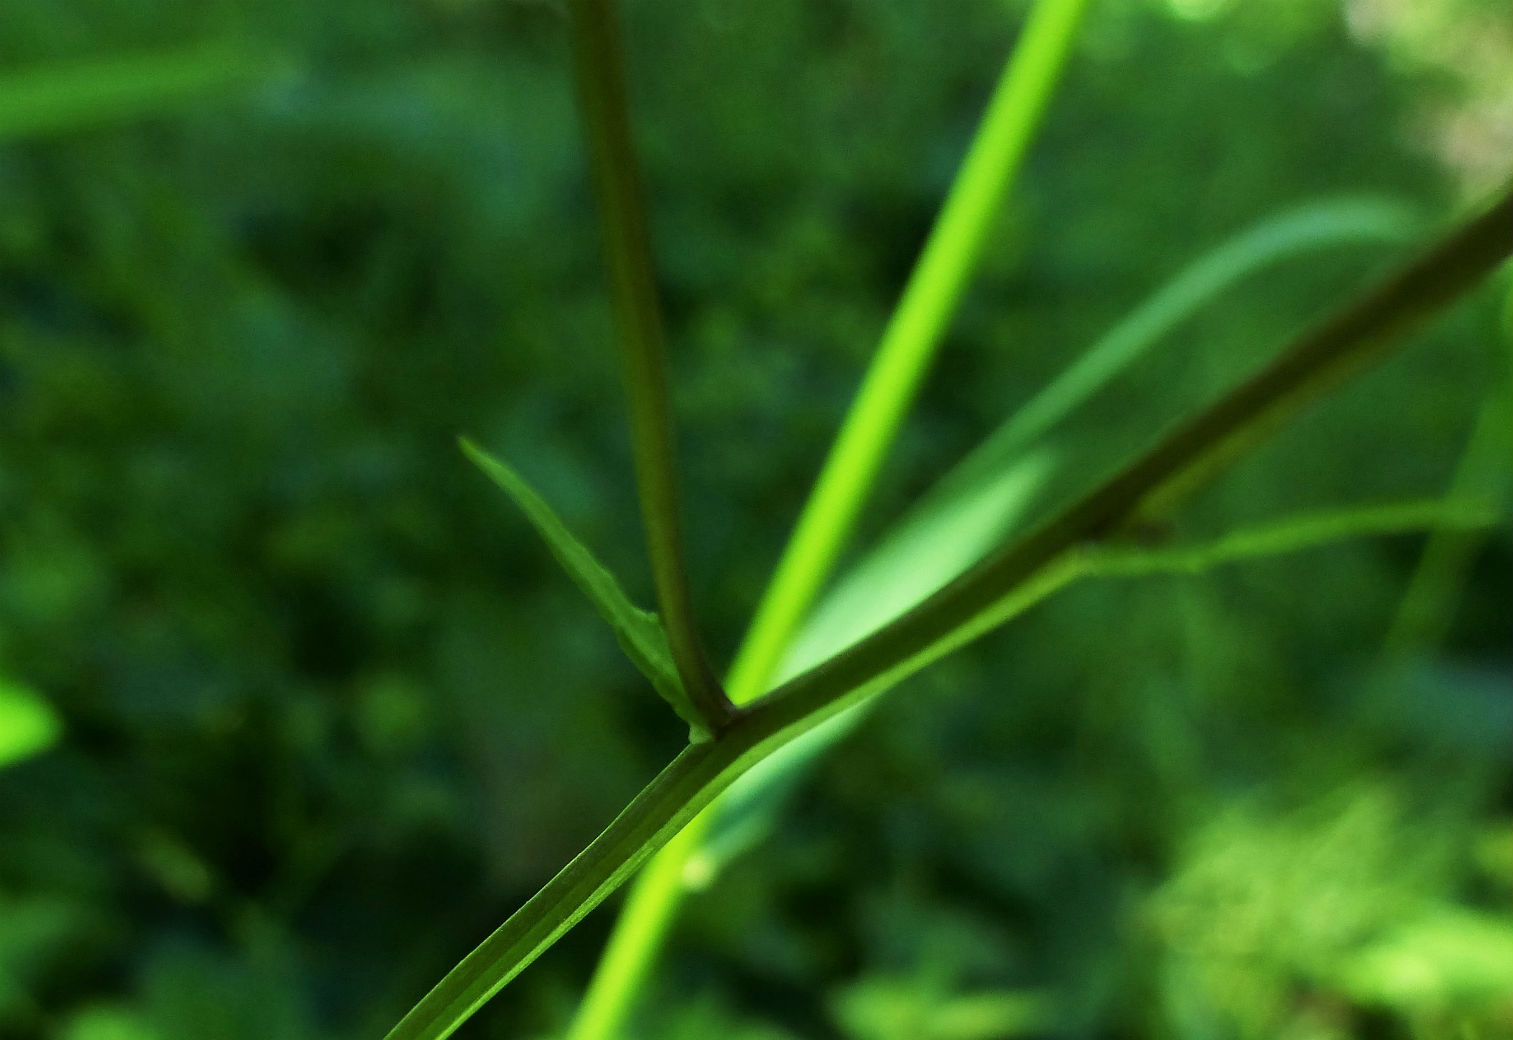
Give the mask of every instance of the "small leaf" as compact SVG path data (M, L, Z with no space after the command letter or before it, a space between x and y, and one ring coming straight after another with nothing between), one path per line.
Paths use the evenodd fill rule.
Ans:
M287 63L267 55L215 43L196 47L137 56L106 58L6 71L0 78L0 141L44 137L171 114L205 101L275 82L289 70Z
M16 763L44 751L56 743L62 731L61 723L51 706L31 689L0 677L0 768Z
M567 528L559 516L513 469L463 437L459 442L464 453L514 501L547 544L549 550L612 630L623 651L690 728L690 740L695 743L710 739L710 733L684 691L673 660L666 633L657 615L636 606L628 599L617 580Z

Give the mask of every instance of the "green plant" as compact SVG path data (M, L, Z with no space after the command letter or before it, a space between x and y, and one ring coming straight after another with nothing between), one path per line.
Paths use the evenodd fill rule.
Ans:
M846 631L822 658L784 666L824 584L973 266L995 204L1007 188L1072 38L1084 3L1047 0L1038 5L978 138L732 671L726 696L705 665L683 576L660 326L608 0L576 0L570 4L582 105L589 136L631 412L638 480L663 628L628 602L604 570L511 470L470 445L466 449L516 501L612 625L635 662L690 723L693 741L585 850L438 984L391 1032L391 1038L443 1038L654 855L654 865L636 891L573 1033L576 1040L599 1040L613 1033L666 925L684 874L716 821L705 809L742 777L763 776L745 803L773 787L802 741L811 750L874 695L1076 580L1203 569L1250 556L1289 552L1344 538L1407 529L1475 530L1493 521L1489 507L1462 499L1361 508L1286 520L1197 545L1149 547L1144 541L1186 496L1242 453L1474 286L1513 252L1513 192L1502 198L1299 338L1259 372L1155 440L1153 445L1016 540L991 548L1004 533L1004 475L1018 474L1007 495L1016 500L1037 477L1022 468L1025 447L1190 308L1267 258L1349 235L1398 236L1403 222L1395 212L1336 210L1343 228L1250 239L1186 277L1083 359L953 477L897 537L915 547L999 491L994 521L978 525L972 547L930 569L940 586L870 631Z

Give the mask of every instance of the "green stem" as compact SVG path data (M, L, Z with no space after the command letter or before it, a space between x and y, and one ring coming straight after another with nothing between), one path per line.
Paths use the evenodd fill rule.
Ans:
M824 721L980 635L1086 571L1089 552L1156 501L1166 502L1258 440L1260 435L1384 353L1386 347L1458 298L1513 253L1513 190L1507 191L1492 207L1458 228L1425 253L1311 330L1254 376L1161 438L1152 447L1025 537L984 561L887 626L750 705L718 740L692 746L679 755L592 844L440 982L391 1032L388 1040L441 1040L611 892L752 764Z
M730 722L735 710L709 666L698 635L683 558L675 467L675 449L666 390L664 332L653 274L654 268L629 123L617 30L610 0L572 0L569 4L577 85L598 203L611 300L627 393L640 505L659 605L677 670L693 705L716 734Z
M1038 0L1004 69L977 134L881 340L878 349L728 675L728 691L738 705L763 694L799 624L827 579L866 499L881 461L893 440L984 249L995 213L1009 190L1063 68L1088 0ZM683 833L649 864L632 889L569 1031L568 1040L608 1040L616 1034L657 953L683 891L683 871L713 819L713 811L693 819Z
M977 134L879 344L876 353L755 616L755 620L731 669L730 688L748 693L761 691L844 547L879 469L915 396L988 242L993 220L1017 174L1065 64L1088 0L1041 0L1034 7L1000 79Z

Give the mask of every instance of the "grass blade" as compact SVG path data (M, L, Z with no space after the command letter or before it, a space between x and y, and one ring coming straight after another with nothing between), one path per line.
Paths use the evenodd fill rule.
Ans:
M879 344L871 364L819 476L732 669L731 688L755 694L765 686L850 535L883 460L911 404L984 251L994 217L1013 184L1052 95L1088 4L1088 0L1042 0L1034 6L996 89L971 148Z

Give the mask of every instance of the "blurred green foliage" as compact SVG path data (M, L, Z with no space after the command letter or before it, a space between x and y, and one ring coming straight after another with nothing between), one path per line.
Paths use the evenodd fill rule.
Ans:
M512 0L213 4L6 0L0 32L0 757L0 1037L102 1040L377 1037L471 945L583 845L684 739L550 560L454 446L459 431L503 452L646 603L628 452L557 8ZM1429 557L1435 617L1389 655L1381 649L1426 546L1418 535L1365 541L1205 574L1079 586L886 698L810 772L773 831L697 894L636 1027L644 1037L1414 1037L1513 1037L1513 643L1508 523ZM696 597L720 655L732 648L962 150L1023 9L1001 1L627 2L633 90L669 316ZM1078 57L863 531L873 541L937 476L1193 259L1265 217L1326 196L1401 197L1432 226L1464 184L1510 158L1457 151L1455 130L1498 114L1507 53L1472 45L1513 35L1502 0L1103 1L1094 6ZM1507 506L1507 466L1461 462L1478 414L1505 415L1512 344L1504 280L1421 336L1423 343L1302 420L1177 518L1181 532L1206 537L1293 511L1463 492ZM1365 242L1269 267L1184 321L1042 440L1057 461L1033 509L1065 496L1261 359L1279 340L1394 254ZM549 1037L565 1025L608 922L595 915L458 1035ZM1492 419L1471 456L1506 460L1506 423Z

